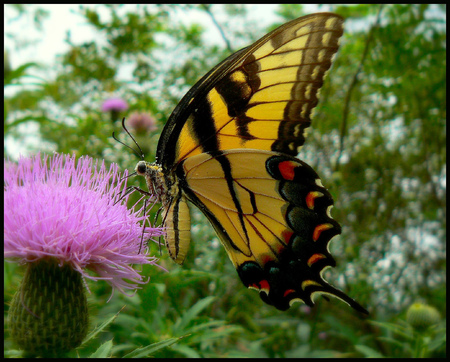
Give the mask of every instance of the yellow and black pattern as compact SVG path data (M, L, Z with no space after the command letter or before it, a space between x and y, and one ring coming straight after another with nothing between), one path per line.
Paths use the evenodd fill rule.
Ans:
M302 301L309 305L313 305L311 295L315 293L326 293L339 298L361 312L366 312L358 303L327 283L320 275L325 267L335 266L335 262L328 250L329 241L342 230L339 225L331 216L330 212L333 202L331 195L323 186L318 176L312 168L296 158L278 152L247 149L225 151L216 156L204 153L185 159L179 169L179 176L190 186L186 193L187 197L205 213L221 239L244 284L248 287L258 290L263 301L285 311L296 301Z
M187 200L197 206L211 222L245 286L258 290L263 301L285 311L297 300L313 306L313 294L328 294L339 298L360 312L367 313L358 303L326 282L321 275L325 268L334 266L335 262L328 249L329 240L341 232L340 226L329 214L334 201L313 169L295 157L305 140L305 129L311 125L311 111L318 103L318 93L326 73L338 48L339 39L343 33L343 18L332 13L320 13L293 20L268 34L252 45L233 54L204 76L185 96L169 118L158 144L156 163L139 162L135 172L145 177L150 191L158 196L163 208L163 222L166 229L166 245L173 260L181 264L187 255L190 238L190 220Z
M157 160L164 166L175 165L185 158L204 152L243 148L277 151L296 156L305 140L305 128L309 127L311 111L317 104L318 91L322 85L325 72L331 67L332 59L338 48L339 39L343 33L343 19L337 15L324 13L310 15L290 22L273 31L249 47L243 49L229 57L210 72L184 97L169 119L167 127L170 131L163 133L158 146ZM175 152L167 153L168 145L175 146Z

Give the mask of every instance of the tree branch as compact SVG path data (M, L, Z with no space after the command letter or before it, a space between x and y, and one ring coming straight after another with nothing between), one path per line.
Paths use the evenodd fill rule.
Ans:
M227 48L230 53L233 53L234 51L228 38L227 38L223 29L216 19L214 15L211 10L211 8L209 4L201 4L201 6L211 18L214 24L220 32L221 36L225 43Z
M381 16L381 11L384 5L380 5L375 23L372 26L367 37L365 47L359 64L357 70L354 75L350 84L345 98L343 114L341 127L340 132L340 142L339 151L335 166L335 170L338 170L340 165L340 161L344 148L344 141L346 136L348 123L348 118L349 112L352 93L357 83L359 74L362 70L366 59L368 54L369 46L372 40L374 31L379 25L380 20Z

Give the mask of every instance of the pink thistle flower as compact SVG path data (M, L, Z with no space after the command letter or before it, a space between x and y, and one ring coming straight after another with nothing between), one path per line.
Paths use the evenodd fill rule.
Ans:
M135 289L146 281L130 264L156 264L156 258L140 253L142 230L139 222L144 221L143 210L127 209L125 202L126 178L122 178L114 164L107 170L104 164L98 169L92 158L84 157L76 162L74 156L64 155L44 156L42 161L39 154L29 158L20 158L17 164L4 161L4 258L27 264L27 270L19 288L12 300L8 316L11 335L16 344L25 351L27 356L58 357L77 347L86 336L88 327L88 308L82 277L97 280L104 280L123 293L128 289ZM163 230L159 228L146 228L145 239L161 236ZM97 276L92 275L87 271L93 271Z
M157 130L156 121L150 114L142 112L142 113L138 112L134 112L129 116L128 120L128 124L138 132L151 131Z
M136 289L139 284L144 284L143 278L130 264L156 264L157 259L139 252L141 241L142 227L139 223L143 221L142 210L127 210L125 197L118 203L126 186L126 179L121 179L117 165L113 164L108 171L103 162L99 170L90 157L82 157L76 164L74 156L55 155L50 158L46 156L41 160L39 155L29 158L20 158L18 165L5 161L4 169L4 257L24 263L32 263L44 258L52 257L58 260L60 265L67 263L84 277L94 280L104 280L124 294L126 289ZM146 227L144 240L162 235L162 229ZM87 271L94 271L98 276L92 275Z
M101 110L104 112L114 111L118 112L120 111L124 111L128 109L128 105L126 101L120 98L111 98L106 100L105 100L102 105Z

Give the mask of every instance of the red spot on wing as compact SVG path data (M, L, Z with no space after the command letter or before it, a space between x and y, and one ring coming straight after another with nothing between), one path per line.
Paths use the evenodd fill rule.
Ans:
M273 261L273 257L269 255L262 255L260 258L262 264L265 265L267 263L271 261Z
M289 230L284 230L282 233L282 239L286 242L284 243L288 244L293 234L294 234L293 231Z
M295 176L295 169L298 165L295 162L291 161L283 161L279 163L278 167L280 172L282 176L285 180L293 180Z
M269 284L267 280L261 280L260 282L252 284L247 287L251 288L258 289L258 290L266 292L268 295L270 288Z
M285 297L289 295L290 294L295 293L295 290L291 289L289 289L285 291L283 297Z
M260 288L260 290L265 292L268 296L270 288L269 284L267 280L262 280L259 282Z

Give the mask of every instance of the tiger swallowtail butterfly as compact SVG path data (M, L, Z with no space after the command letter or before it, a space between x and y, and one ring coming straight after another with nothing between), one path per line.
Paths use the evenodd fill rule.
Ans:
M174 110L163 130L158 144L155 163L140 161L135 168L137 174L144 176L151 194L155 194L163 208L162 219L166 230L165 243L172 259L179 264L184 262L190 241L190 217L188 201L198 207L212 224L245 286L258 290L263 301L285 311L298 300L312 307L314 294L327 294L341 299L359 312L368 313L361 305L325 281L321 274L325 268L335 266L335 262L328 249L329 241L342 230L329 213L334 201L312 168L296 157L305 140L306 130L311 124L311 111L317 105L319 89L339 47L339 40L343 33L343 18L331 13L319 13L302 17L284 24L251 45L234 53L211 70L188 92Z

